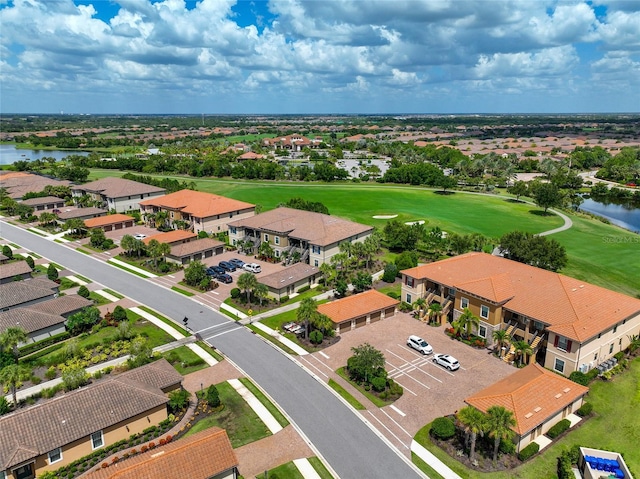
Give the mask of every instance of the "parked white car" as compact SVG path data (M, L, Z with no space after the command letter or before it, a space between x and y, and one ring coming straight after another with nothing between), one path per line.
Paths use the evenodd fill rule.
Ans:
M134 238L138 240L143 240L148 236L145 234L137 234L133 236L135 237Z
M457 359L447 354L435 354L433 358L434 362L446 368L451 371L459 369L460 365Z
M415 335L411 335L407 340L407 345L412 348L424 355L432 354L433 350L431 346L425 340L420 337Z
M254 273L260 273L261 271L261 267L259 264L255 263L246 263L241 267L245 270Z

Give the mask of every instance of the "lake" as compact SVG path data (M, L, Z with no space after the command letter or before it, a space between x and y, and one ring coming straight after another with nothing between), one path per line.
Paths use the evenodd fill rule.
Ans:
M77 151L42 150L16 149L14 144L0 144L0 165L12 164L13 163L20 160L33 160L40 159L44 157L52 157L58 160L60 160L69 155L81 155L86 156L89 152Z
M636 208L631 208L612 203L606 204L595 201L592 199L585 199L580 206L581 210L607 218L613 224L635 232L640 232L640 209Z

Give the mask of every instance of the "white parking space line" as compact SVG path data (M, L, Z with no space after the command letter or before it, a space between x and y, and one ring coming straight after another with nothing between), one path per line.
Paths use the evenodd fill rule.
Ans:
M311 357L313 357L316 361L329 370L333 372L333 369L327 364L315 356L312 355Z
M413 437L411 434L396 421L384 410L382 409L379 410L383 413L406 434L411 438Z
M419 367L430 363L426 357L420 356L419 357L404 365L398 368L401 372L407 373L412 371L416 369L432 378L433 379L441 383L443 381L425 371ZM405 359L398 355L387 349L386 351L400 359L406 361ZM418 364L412 364L416 362Z
M427 389L431 389L429 386L420 381L408 374L404 373L403 374L403 375L412 380L416 382L421 385ZM396 367L387 361L387 365L388 364L395 368Z
M452 377L455 376L452 372L443 367L438 365L435 363L431 362L430 364L435 367L436 367Z
M401 444L406 448L409 449L409 447L401 440L384 424L370 411L367 411L371 416L372 417L383 427Z
M304 360L308 366L312 368L318 372L320 374L326 378L330 378L329 377L326 373L322 372L319 368L306 359L306 357L301 356L300 359Z
M413 391L406 386L399 382L397 379L393 378L392 379L403 388L403 390L407 391L413 395L416 396L418 396L418 394Z
M404 417L407 415L399 409L393 405L390 405L390 408L394 410L396 412L403 417Z
M327 359L330 359L330 356L327 355L323 352L321 351L318 353Z

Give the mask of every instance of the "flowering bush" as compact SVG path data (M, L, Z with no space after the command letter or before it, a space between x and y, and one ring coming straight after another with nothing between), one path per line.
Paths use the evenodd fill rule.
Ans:
M102 468L106 468L108 467L108 463L107 462L103 462L101 465Z

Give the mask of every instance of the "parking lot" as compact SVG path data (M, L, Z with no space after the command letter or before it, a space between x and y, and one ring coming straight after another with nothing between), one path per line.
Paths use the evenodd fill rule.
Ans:
M415 319L408 314L400 313L394 317L342 334L338 343L320 352L298 358L302 363L325 382L331 377L335 379L334 371L346 365L347 360L352 354L351 348L367 342L383 353L386 361L386 369L390 377L404 388L404 395L392 405L383 408L371 407L360 413L400 449L408 452L411 440L417 431L427 423L440 416L451 414L465 406L464 399L475 392L515 372L514 368L492 356L487 349L476 349L448 337L444 331L444 327L431 327ZM413 334L420 336L432 346L434 353L447 353L457 358L462 368L456 371L450 371L432 361L433 355L424 356L406 345L407 338Z

